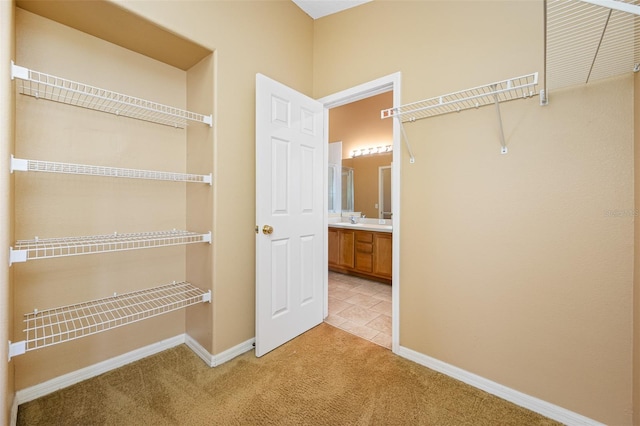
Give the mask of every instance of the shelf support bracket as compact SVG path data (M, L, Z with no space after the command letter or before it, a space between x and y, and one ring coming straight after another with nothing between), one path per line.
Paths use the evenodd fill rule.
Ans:
M203 294L202 298L202 302L205 303L211 303L212 299L212 294L211 290L208 290L207 293Z
M9 251L10 253L9 266L10 266L14 263L22 262L26 262L27 260L27 250L15 250L11 246Z
M212 243L212 233L210 230L207 235L206 233L203 237L203 242L206 242L210 244Z
M22 79L24 80L29 79L29 69L26 68L21 66L15 65L14 61L11 61L11 80L14 80L16 78Z
M26 351L26 341L22 341L13 343L10 341L8 341L9 350L8 353L8 361L11 361L11 358L18 355L24 354Z
M14 158L14 156L12 153L11 158L10 169L10 173L12 173L15 171L27 171L28 169L28 160L24 159L20 159Z
M212 173L208 174L210 175L205 175L203 181L204 183L208 183L211 187L212 186L213 178Z
M412 150L408 140L404 126L401 120L399 115L394 115L397 120L401 130L403 138L409 154L410 156L410 162L411 164L415 163L415 158L412 152Z
M507 154L508 150L506 146L506 142L505 140L503 128L501 115L498 96L495 92L496 86L492 86L494 93L493 95L496 109L496 111L498 120L500 140L501 146L501 154Z

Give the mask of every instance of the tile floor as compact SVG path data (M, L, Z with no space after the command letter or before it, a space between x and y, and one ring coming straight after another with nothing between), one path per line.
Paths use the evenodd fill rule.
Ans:
M325 321L329 324L390 349L391 345L391 285L329 271L328 283L329 293L328 309L329 314Z

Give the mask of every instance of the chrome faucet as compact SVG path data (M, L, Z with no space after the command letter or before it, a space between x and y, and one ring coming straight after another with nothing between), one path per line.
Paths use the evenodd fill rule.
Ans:
M355 215L351 215L350 218L350 223L352 224L356 224L357 222L356 217Z

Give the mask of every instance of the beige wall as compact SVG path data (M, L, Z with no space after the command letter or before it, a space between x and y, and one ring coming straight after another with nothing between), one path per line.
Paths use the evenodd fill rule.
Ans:
M265 1L215 2L189 2L189 8L182 2L121 2L123 6L216 52L216 130L214 153L214 177L216 184L214 204L213 293L214 314L212 353L217 354L254 337L255 333L255 123L255 74L262 73L308 95L312 92L313 21L290 1Z
M634 424L640 424L640 219L638 215L640 211L640 78L637 73L634 76L634 143L635 193L635 227L634 274L634 339L633 358L634 362L633 367L633 402Z
M631 424L632 360L633 218L615 214L633 208L633 163L632 80L629 76L550 94L550 106L540 107L537 98L502 104L501 109L509 153L501 156L495 109L485 108L408 123L405 127L416 158L415 164L409 164L406 150L394 153L401 157L400 345L607 424ZM377 1L317 21L315 25L314 97L321 97L401 70L403 104L543 69L542 2L425 2Z
M15 178L16 194L14 213L16 239L43 238L181 229L186 229L186 185L182 183L111 179L41 173L18 173ZM186 131L172 128L19 95L16 100L16 157L64 162L183 172L186 167ZM134 93L139 97L182 108L186 108L186 73L18 8L16 12L16 64L122 93ZM23 340L22 315L35 309L53 308L160 285L185 279L185 247L166 248L15 263L14 336ZM179 311L139 323L71 342L27 353L16 358L16 388L21 389L152 343L184 333L184 311Z
M13 1L1 1L0 6L0 63L4 65L0 67L0 159L3 164L8 164L13 151L15 99L13 92L13 86L10 76L9 64L15 53L14 16ZM4 344L13 337L11 332L13 320L12 290L13 282L13 274L6 261L1 261L0 266L0 361L0 395L0 424L10 424L10 413L14 398L14 362L5 362L8 358L8 347ZM9 253L8 249L13 241L12 209L13 198L12 178L4 166L0 178L0 259L8 259Z

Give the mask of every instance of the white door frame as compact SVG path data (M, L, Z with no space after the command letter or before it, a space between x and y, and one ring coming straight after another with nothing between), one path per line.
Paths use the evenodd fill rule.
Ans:
M400 195L401 145L401 130L398 121L393 119L392 196L393 229L392 244L393 249L392 268L392 352L397 353L399 349L399 320L400 260ZM328 164L327 160L329 125L329 109L367 98L384 92L393 91L393 107L399 107L401 103L401 73L397 72L328 96L318 99L324 106L324 116L325 158L324 173L327 173ZM325 237L324 242L323 278L324 282L324 317L328 317L328 242ZM328 215L327 196L324 197L325 203L324 229L328 228ZM325 190L324 194L328 194L327 181L326 175L324 180Z

